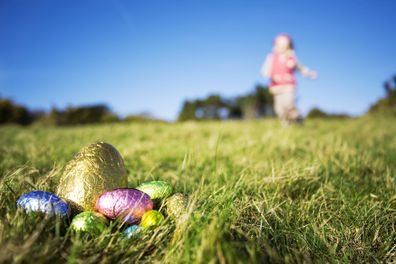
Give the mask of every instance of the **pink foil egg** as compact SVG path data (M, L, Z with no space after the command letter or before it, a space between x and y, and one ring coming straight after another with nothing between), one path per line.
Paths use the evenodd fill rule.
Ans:
M152 210L153 206L153 202L147 194L136 189L121 188L105 192L99 196L96 202L95 209L107 217L111 219L122 219L123 222L131 224L139 222L143 215L147 211Z

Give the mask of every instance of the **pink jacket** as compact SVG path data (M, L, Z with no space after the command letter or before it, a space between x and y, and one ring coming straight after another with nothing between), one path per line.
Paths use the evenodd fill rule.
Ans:
M294 72L297 66L297 60L294 54L283 56L275 52L270 55L270 61L267 63L271 63L271 72L270 77L271 81L270 88L281 85L289 85L294 86L296 85L296 81L294 76Z

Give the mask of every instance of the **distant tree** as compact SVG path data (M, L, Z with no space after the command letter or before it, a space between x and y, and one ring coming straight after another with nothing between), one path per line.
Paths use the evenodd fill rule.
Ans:
M122 119L123 122L130 123L136 123L134 122L141 123L145 123L150 122L150 123L154 122L159 123L166 123L166 121L154 117L149 113L139 113L141 114L137 114L129 115Z
M256 101L258 116L273 116L274 114L273 108L274 102L273 96L271 94L268 87L260 85L257 85L255 89L256 89Z
M182 109L179 115L178 119L179 121L194 120L217 120L226 118L228 114L228 108L229 106L227 100L218 95L210 95L204 99L199 99L191 101L186 100L183 104Z
M243 116L243 112L240 103L235 100L229 100L227 104L228 106L228 119L241 119Z
M328 114L322 110L318 108L314 108L310 110L306 117L309 118L324 118L328 117Z
M87 124L107 122L112 122L119 121L118 116L111 112L107 106L102 104L87 106L73 107L69 107L62 111L55 108L52 109L50 113L50 120L56 125L70 125Z
M346 114L340 113L327 113L324 111L316 107L312 109L311 109L307 115L308 120L309 119L316 118L324 118L341 119L350 118L350 116Z
M269 116L273 116L273 98L269 91L268 87L260 86L262 85L257 85L254 91L244 96L239 96L235 98L236 103L239 107L242 115L241 117L245 119L250 119L260 117Z
M386 96L390 96L392 93L392 88L390 82L385 82L384 85L383 85L386 92Z
M218 95L210 95L204 100L198 100L198 107L196 110L196 115L198 119L205 120L218 120L223 118L226 117L227 109L228 106L226 100L225 100Z
M186 100L183 104L181 111L178 118L179 121L194 120L198 119L197 118L196 116L197 104L195 101L190 101Z
M32 123L33 121L33 116L26 107L19 105L15 103L11 100L10 99L0 98L0 124L2 124L13 123L23 125L28 125Z
M383 86L385 91L385 97L380 99L370 107L368 113L372 114L379 113L385 113L389 114L396 115L396 75L394 75L392 79L392 81L389 81L385 82Z

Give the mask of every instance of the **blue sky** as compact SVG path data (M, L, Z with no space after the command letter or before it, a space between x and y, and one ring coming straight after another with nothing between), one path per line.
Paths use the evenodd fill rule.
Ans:
M0 0L0 96L12 98L17 102L36 109L50 109L52 105L60 108L72 105L106 103L115 111L123 115L147 111L160 118L175 119L185 99L205 96L214 93L230 96L246 93L258 83L267 83L259 74L260 67L267 53L271 51L272 39L278 32L287 32L294 38L298 57L302 63L318 71L320 78L312 82L299 77L298 104L304 114L315 105L327 111L360 114L367 110L368 106L383 95L382 83L396 73L396 35L395 22L396 1L389 0L345 1L311 1L195 0L163 1L81 0L23 0Z

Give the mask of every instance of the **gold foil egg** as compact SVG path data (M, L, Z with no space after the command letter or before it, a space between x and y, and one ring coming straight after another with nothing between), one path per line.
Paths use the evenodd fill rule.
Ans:
M181 193L176 193L166 199L166 207L168 216L172 217L177 219L187 212L188 202L188 196Z
M57 195L67 200L76 211L89 210L93 210L97 197L105 191L117 188L127 188L127 175L123 160L120 154L112 145L102 142L98 142L85 147L79 152L75 156L67 165L60 181L57 191Z

